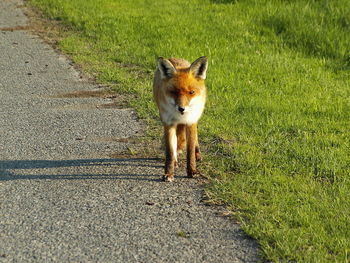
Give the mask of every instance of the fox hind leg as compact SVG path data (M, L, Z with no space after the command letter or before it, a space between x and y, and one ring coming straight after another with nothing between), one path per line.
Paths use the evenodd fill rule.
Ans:
M196 161L201 161L202 159L202 158L199 145L198 138L198 133L196 133L195 136L195 157Z
M186 146L186 126L183 124L179 124L178 123L176 132L177 138L177 147L178 153L182 153L185 150Z

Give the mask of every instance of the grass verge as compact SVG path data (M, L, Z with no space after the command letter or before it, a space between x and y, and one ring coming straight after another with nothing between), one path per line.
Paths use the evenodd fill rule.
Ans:
M206 146L205 172L212 180L207 192L213 201L227 204L241 221L244 230L259 241L265 257L274 261L323 262L349 262L350 238L350 152L349 147L350 129L350 48L350 2L346 0L297 0L293 1L215 0L174 1L119 0L30 0L31 4L41 9L47 18L60 23L62 37L58 44L60 49L67 53L87 72L95 76L98 82L112 85L118 92L131 95L129 102L152 127L157 126L157 111L152 101L151 82L156 57L182 57L192 61L203 54L209 57L208 82L209 98L207 108L200 124L200 137Z

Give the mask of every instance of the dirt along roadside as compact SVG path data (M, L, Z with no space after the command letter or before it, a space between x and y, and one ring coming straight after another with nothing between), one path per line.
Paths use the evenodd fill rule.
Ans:
M205 206L202 200L203 195L199 181L185 178L183 173L171 184L160 181L163 170L163 162L151 156L147 158L111 158L127 149L129 139L142 134L144 127L132 109L109 106L119 98L104 91L102 87L83 78L68 59L61 55L28 29L28 21L23 12L23 3L19 0L5 0L0 2L0 186L0 262L73 262L255 262L259 262L257 244L243 234L238 225L228 218L222 216L219 208Z

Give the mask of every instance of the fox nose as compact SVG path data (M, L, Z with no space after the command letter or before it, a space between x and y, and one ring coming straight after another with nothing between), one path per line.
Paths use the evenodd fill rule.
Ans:
M185 110L185 108L179 106L178 109L180 112L181 113L183 113Z

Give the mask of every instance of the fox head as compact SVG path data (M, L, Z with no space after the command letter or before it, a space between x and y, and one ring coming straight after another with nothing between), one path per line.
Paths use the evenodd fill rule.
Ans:
M206 95L205 85L206 73L208 65L207 59L204 55L193 62L193 63L187 66L180 63L177 66L176 61L174 61L162 58L162 57L158 59L158 67L167 98L170 100L170 104L174 105L180 114L184 114L191 109L191 105L198 103L204 103Z

